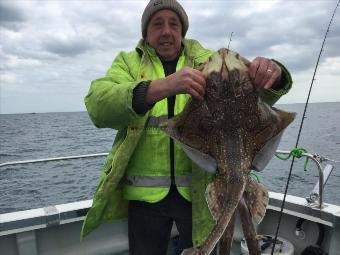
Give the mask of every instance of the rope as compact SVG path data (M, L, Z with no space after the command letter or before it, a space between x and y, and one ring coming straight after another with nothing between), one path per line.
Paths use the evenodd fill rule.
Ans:
M297 148L298 146L301 133L306 113L307 107L308 105L311 92L315 78L316 73L321 56L327 36L338 6L339 6L340 0L338 0L336 7L335 7L331 18L326 31L321 47L316 64L313 75L305 105L304 110L302 117L295 147ZM280 226L283 213L283 209L285 204L287 193L294 163L295 157L293 157L291 163L288 177L285 189L285 191L282 203L279 217L277 227L276 229L274 242L272 247L271 254L272 255L274 254L275 247L277 239Z
M293 156L295 158L301 158L303 155L303 153L308 153L306 152L308 151L303 148L295 148L291 150L289 154L285 157L281 155L278 152L276 153L275 154L276 157L282 160L287 160ZM309 159L307 156L304 163L304 171L305 171L309 170L307 168L309 160Z
M252 170L250 173L250 175L254 177L257 181L259 183L260 183L260 179L258 175Z

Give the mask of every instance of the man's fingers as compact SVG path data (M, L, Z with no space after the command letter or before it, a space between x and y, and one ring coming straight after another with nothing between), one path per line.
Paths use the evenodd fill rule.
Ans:
M203 64L201 64L198 68L197 70L201 72L202 71L203 71L205 65Z
M280 67L275 63L276 62L270 61L267 71L268 75L267 79L263 81L264 86L262 86L266 89L267 89L271 88L276 81L281 77L281 71Z
M260 63L260 61L258 57L254 59L251 63L249 67L249 75L252 80L254 80L256 75L256 73L259 67Z
M272 70L268 70L268 61L265 60L267 59L261 59L260 62L259 66L254 79L254 82L257 87L262 87L259 85L263 84L263 81L267 79L265 78L272 74Z
M266 82L265 80L264 83L265 81L264 88L267 89L271 88L278 78L279 76L279 72L277 71L275 71Z
M187 67L175 73L172 80L173 82L173 88L174 88L176 92L174 93L177 94L186 93L197 99L202 100L205 94L206 83L205 78L202 72L199 71L188 67Z
M269 59L261 57L256 57L251 63L249 69L249 76L253 83L255 87L259 89L263 88L267 89L272 87L275 82L281 77L281 69L276 63Z
M202 97L204 97L206 85L206 82L204 76L200 71L193 69L192 69L188 78L187 76L187 85L189 90L192 89L196 92Z
M183 77L180 79L185 79L187 82L191 80L200 84L204 87L206 86L206 83L205 78L202 72L198 70L187 67L185 68L183 68L180 72L179 70L179 75Z
M189 88L188 93L189 94L194 98L197 100L202 101L204 100L204 97L193 88Z
M204 97L205 93L205 88L206 87L202 86L203 85L199 83L193 82L190 87L190 89L192 89L198 93L201 97Z
M194 81L200 84L205 88L206 86L206 81L204 75L200 71L193 69L192 78Z

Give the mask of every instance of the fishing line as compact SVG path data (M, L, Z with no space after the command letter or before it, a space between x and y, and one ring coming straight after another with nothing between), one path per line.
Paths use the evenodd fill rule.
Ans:
M227 50L228 48L228 51L232 40L233 33L232 31L229 39Z
M326 31L321 47L316 64L313 75L309 90L309 91L305 105L304 110L302 117L295 147L296 149L298 146L300 137L305 117L307 108L308 105L311 92L315 78L316 73L319 63L320 59L324 46L328 33L337 9L339 5L340 1L340 0L338 0L337 4L334 10L331 18ZM271 255L273 255L275 248L275 247L277 240L278 233L280 226L283 213L283 209L285 204L286 197L291 176L295 157L293 157L291 163L288 177L285 189L284 197L282 203L279 218L272 249L271 251Z

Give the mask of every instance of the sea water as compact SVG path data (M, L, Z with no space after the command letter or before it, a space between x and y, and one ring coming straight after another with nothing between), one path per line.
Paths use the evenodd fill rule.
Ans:
M110 151L116 131L108 128L98 129L91 122L86 112L68 112L66 113L6 114L0 115L0 163L13 161L79 155L106 152ZM83 200L91 199L94 193L105 157L49 162L0 167L0 214L8 212L30 209ZM340 161L340 103L313 103L308 106L299 144L310 153L316 153ZM294 166L288 190L288 194L306 197L313 188L318 180L318 172L314 163L310 162L307 171L303 170L304 159L295 159ZM270 190L277 192L284 192L291 163L290 159L285 161L273 158L267 167L259 175L260 181ZM295 145L303 111L305 104L276 105L281 109L297 112L297 118L286 130L280 144L279 149L284 150L292 150ZM340 205L340 163L328 162L333 164L335 168L324 190L324 201Z

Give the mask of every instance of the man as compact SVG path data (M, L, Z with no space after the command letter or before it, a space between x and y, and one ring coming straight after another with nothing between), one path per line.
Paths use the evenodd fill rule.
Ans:
M165 118L170 118L182 111L189 97L199 100L204 98L206 84L203 74L196 69L214 53L210 50L204 49L197 41L184 39L189 25L186 13L182 6L175 0L151 0L146 7L142 16L142 37L135 50L127 53L121 52L116 58L104 78L93 81L85 101L88 112L95 125L100 128L113 128L118 130L111 152L107 158L94 199L93 205L86 218L81 235L86 235L101 223L128 218L128 229L130 254L151 255L166 254L172 226L174 221L179 232L182 248L200 245L206 237L213 223L211 216L204 201L204 191L212 176L199 169L194 176L192 169L196 167L177 144L158 128L158 123ZM254 85L263 90L262 97L271 105L278 100L280 96L287 92L291 85L289 73L279 64L266 58L256 57L249 66L249 73Z

